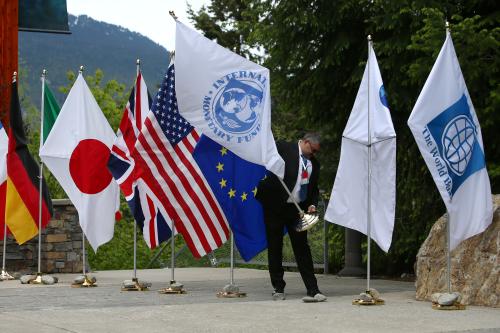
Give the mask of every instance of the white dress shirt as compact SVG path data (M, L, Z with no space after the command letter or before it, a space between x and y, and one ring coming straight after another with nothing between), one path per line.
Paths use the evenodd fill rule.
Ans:
M307 170L308 176L309 177L305 180L307 184L308 182L312 172L312 165L311 161L307 158L307 164L303 162L302 155L302 151L300 147L300 140L298 144L299 154L298 164L299 163L297 178L295 185L292 191L291 192L292 196L298 204L299 202L300 204L299 190L300 192L302 173L304 169ZM288 203L292 203L293 202L291 198L289 197L287 201Z

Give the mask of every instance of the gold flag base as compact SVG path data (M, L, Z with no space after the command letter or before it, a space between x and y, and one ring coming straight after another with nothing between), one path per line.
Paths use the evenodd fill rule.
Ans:
M132 280L133 284L129 284L125 285L125 281L121 289L121 291L148 291L150 286L150 284L148 283L143 283L139 282L137 278L132 278Z
M29 284L43 284L42 278L42 274L41 273L37 273L37 275L35 279L29 281Z
M93 276L90 280L89 278L86 274L82 284L77 282L71 284L71 287L74 288L84 288L93 287L97 287L96 280Z
M183 288L183 284L177 282L173 280L171 281L170 282L170 287L161 289L158 292L158 293L163 294L185 294L186 292L187 291Z
M221 291L216 294L216 296L219 298L239 298L246 297L248 293L244 292L231 292Z
M380 294L379 293L376 289L370 288L370 289L360 294L358 298L357 298L352 301L352 305L384 305L385 301L384 300L380 298Z
M245 297L247 296L246 292L241 292L238 286L232 283L229 284L223 287L222 291L219 292L215 295L219 298L240 298Z
M372 299L374 300L367 300L355 299L352 301L352 305L384 305L385 303L385 301L381 299L376 299L378 300Z
M439 310L465 310L466 308L467 307L463 304L457 302L451 305L441 305L438 303L432 303L432 309Z
M3 269L0 275L0 281L7 280L14 280L15 278L7 272L4 270Z

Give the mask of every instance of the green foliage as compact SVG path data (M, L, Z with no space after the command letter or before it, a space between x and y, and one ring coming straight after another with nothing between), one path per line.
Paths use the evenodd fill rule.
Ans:
M257 11L252 10L255 1L247 0L214 0L207 6L203 6L196 14L188 3L188 15L197 29L204 31L206 37L210 39L215 40L221 45L241 55L249 58L253 57L248 40L252 27L258 23Z
M118 129L122 116L124 107L128 97L127 92L125 92L125 85L120 83L115 80L104 81L104 74L101 69L97 69L94 76L85 76L85 80L91 91L95 99L114 131ZM70 83L66 86L58 89L65 94L68 94L76 78L76 74L72 71L67 71L67 78Z
M122 195L120 208L122 215L122 219L116 223L113 239L99 248L96 254L92 249L89 244L87 247L89 264L93 270L104 270L133 269L134 220L128 206ZM170 267L171 263L171 246L170 242L164 243L152 250L147 246L138 227L137 240L137 269ZM195 259L185 247L185 243L182 238L177 237L175 247L175 251L179 256L176 260L175 267L194 267L201 266L208 267L210 265L206 257L199 260Z

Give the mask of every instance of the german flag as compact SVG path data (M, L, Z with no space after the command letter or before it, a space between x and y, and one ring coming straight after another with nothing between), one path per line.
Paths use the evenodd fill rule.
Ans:
M12 90L10 112L10 117L9 140L7 158L7 184L6 197L5 220L8 227L14 236L18 244L22 244L38 234L39 207L39 166L29 152L23 123L18 94L17 84L14 80L12 84ZM42 187L42 226L46 226L52 214L52 205L47 186L43 180Z

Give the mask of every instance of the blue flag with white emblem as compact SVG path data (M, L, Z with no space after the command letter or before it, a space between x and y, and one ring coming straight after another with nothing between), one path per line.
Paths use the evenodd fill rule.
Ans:
M262 207L255 198L258 182L265 176L266 170L263 166L243 160L227 149L209 138L203 135L196 146L193 156L211 188L229 223L233 232L237 249L244 260L248 261L267 247Z
M431 173L449 213L451 234L450 241L450 250L454 249L461 241L484 231L492 221L493 209L490 182L486 168L484 151L480 125L467 89L454 48L450 34L448 30L445 42L408 120L408 124L414 136L421 153Z

